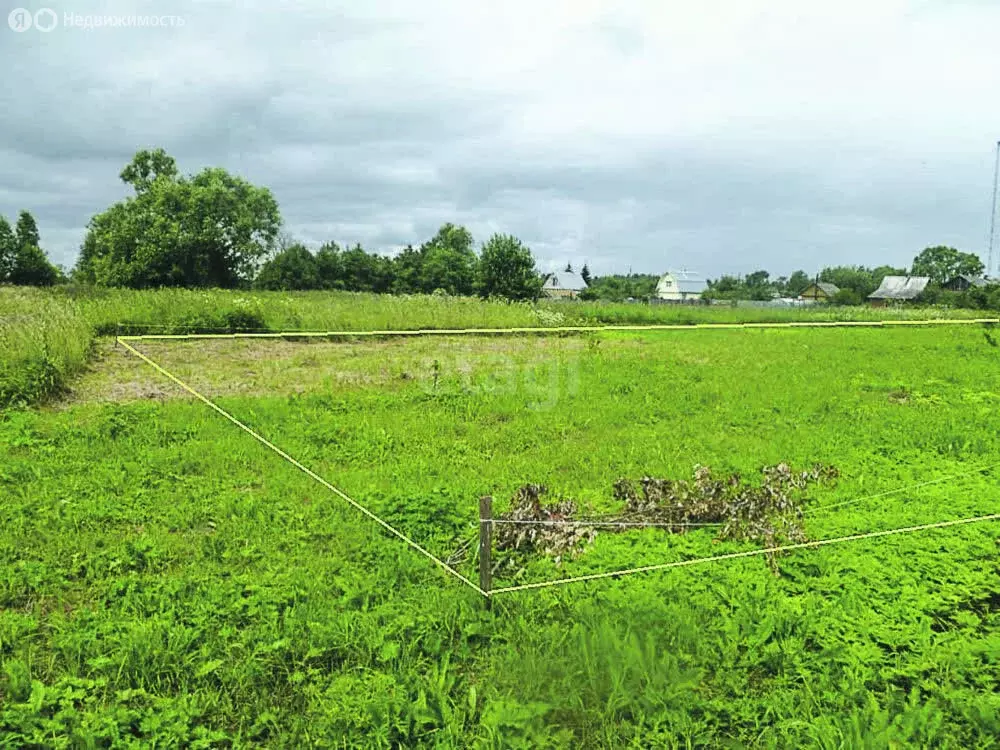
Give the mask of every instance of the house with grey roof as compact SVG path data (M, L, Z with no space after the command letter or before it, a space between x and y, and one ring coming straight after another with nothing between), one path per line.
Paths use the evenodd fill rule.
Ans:
M900 303L916 300L925 290L930 281L930 277L920 276L885 276L877 290L867 298L873 306L883 306L895 302Z
M587 288L587 284L580 275L573 271L569 270L548 274L542 286L542 295L549 297L574 298L581 292Z
M659 300L679 302L700 300L703 292L707 289L707 282L699 274L686 270L679 271L669 271L661 276L656 287L656 296Z
M946 281L941 288L951 291L965 291L973 287L986 287L990 282L984 277L959 274Z

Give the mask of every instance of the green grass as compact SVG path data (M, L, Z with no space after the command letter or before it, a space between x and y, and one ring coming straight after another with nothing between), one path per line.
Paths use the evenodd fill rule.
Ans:
M312 330L366 330L540 327L579 325L721 322L756 322L911 319L992 316L975 311L938 308L908 308L892 309L850 308L776 309L625 304L543 302L536 305L470 298L422 296L396 296L327 292L259 292L169 289L155 290L100 289L66 286L47 289L0 287L0 408L41 402L65 389L71 377L85 367L95 337L121 334Z
M37 290L0 287L0 409L13 404L37 402L56 394L64 388L70 377L81 369L87 360L93 341L93 329L76 303Z
M780 578L759 558L499 596L489 612L476 595L216 414L113 349L103 349L96 369L57 410L9 411L0 420L0 744L13 747L70 745L538 747L996 747L1000 729L1000 584L995 523L820 548L779 558ZM701 331L535 338L449 338L338 344L243 341L137 344L250 425L436 553L446 557L475 535L477 497L491 492L500 511L520 484L537 481L597 512L611 508L610 486L618 476L688 476L695 462L751 476L766 462L833 463L843 474L836 485L809 491L812 508L909 486L906 492L806 516L811 539L996 512L996 472L974 471L1000 462L1000 353L977 327L964 328ZM509 583L544 580L750 548L732 543L714 544L709 530L678 536L646 530L603 536L573 560L532 559ZM455 564L474 577L475 558L467 556ZM962 479L915 487L957 473Z

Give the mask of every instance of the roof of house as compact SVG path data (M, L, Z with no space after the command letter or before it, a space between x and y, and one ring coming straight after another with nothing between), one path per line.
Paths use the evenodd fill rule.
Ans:
M959 274L947 281L945 286L949 286L959 279L966 281L971 286L985 286L989 283L984 277Z
M562 271L549 274L544 284L543 288L554 289L563 289L573 291L581 291L587 288L587 285L580 275L571 271Z
M906 276L885 276L882 281L880 287L873 293L869 295L869 299L884 299L907 300L913 299L920 295L925 289L930 280L930 277Z
M674 285L670 287L670 291L675 291L685 294L700 294L706 290L707 286L707 282L698 275L697 273L685 270L679 271L669 271L661 276L658 287L668 276Z
M815 282L810 284L803 290L802 294L809 289L815 287L823 291L827 296L835 296L840 290L838 286L828 282Z

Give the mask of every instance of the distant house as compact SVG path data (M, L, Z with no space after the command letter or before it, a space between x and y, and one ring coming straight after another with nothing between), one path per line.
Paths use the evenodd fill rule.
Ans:
M679 302L699 300L707 287L707 282L694 272L682 270L673 272L669 271L661 276L656 287L656 298L662 300Z
M885 276L882 281L880 287L867 298L873 306L884 306L893 302L904 302L916 300L924 291L930 281L930 277L906 276Z
M979 277L967 275L957 275L943 284L942 288L951 291L965 291L972 287L982 287L987 286L989 282L983 277Z
M815 301L823 301L827 302L832 301L833 297L840 291L839 287L831 283L823 282L816 282L805 288L799 295L799 299Z
M542 288L543 295L548 297L563 298L576 298L579 293L587 288L587 284L580 275L572 271L563 271L548 274Z

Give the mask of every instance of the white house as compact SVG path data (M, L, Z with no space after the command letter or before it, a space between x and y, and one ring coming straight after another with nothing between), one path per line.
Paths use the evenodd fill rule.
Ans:
M683 270L679 271L669 271L660 278L656 288L656 297L662 300L683 302L701 299L702 294L707 288L707 282L694 272Z
M553 297L558 297L575 298L579 293L587 288L587 284L580 275L572 271L561 271L563 272L550 273L547 277L542 288L542 292L544 296Z

